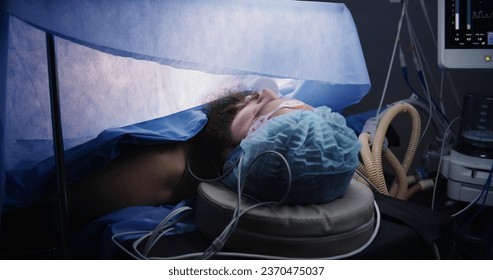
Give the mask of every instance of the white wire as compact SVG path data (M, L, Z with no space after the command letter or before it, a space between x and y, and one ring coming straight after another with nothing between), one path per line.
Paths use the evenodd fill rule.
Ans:
M195 178L196 180L204 182L215 182L220 180L228 175L234 168L238 163L238 162L233 165L232 166L232 167L221 175L217 175L219 176L214 178L209 179L205 179L198 176L192 171L191 164L191 151L188 156L187 159L186 167L191 176ZM217 172L217 168L213 162L214 161L210 161L213 163L216 170Z
M429 29L435 45L435 47L437 47L438 41L436 36L434 32L434 29L431 23L429 15L428 10L423 0L420 0L421 7L427 23L427 25ZM453 80L450 76L450 73L445 73L445 70L441 69L442 79L444 74L446 74L447 79L451 88L452 93L460 109L462 105L458 96L457 91L453 82ZM442 95L440 95L441 106L443 107L443 103ZM441 112L445 113L444 107ZM439 91L442 92L442 86Z
M188 205L174 210L170 213L157 225L153 231L137 231L120 233L112 236L112 241L121 249L126 253L136 259L149 259L148 254L159 240L163 236L173 230L172 226L186 218L192 209ZM247 175L250 168L257 159L266 154L274 154L282 159L286 165L288 173L288 186L284 195L280 201L269 201L257 203L245 209L241 210L241 202L243 187L241 176L241 168L238 169L238 179L237 206L233 215L232 219L228 225L216 239L210 247L200 254L199 259L208 259L215 255L229 238L236 226L240 217L252 209L263 206L275 206L284 202L290 193L291 187L291 171L288 162L280 153L273 151L268 151L262 153L256 157L247 169ZM116 240L117 237L132 234L138 234L142 236L133 242L133 247L134 253L127 249ZM146 239L148 239L143 252L140 252L138 246ZM240 167L242 162L242 156L237 163ZM217 242L219 242L220 248L217 247ZM217 180L223 177L222 176L215 179ZM184 213L185 215L177 216Z
M253 205L243 210L241 208L241 203L244 183L241 176L242 171L241 168L243 159L241 156L238 162L238 172L237 189L238 187L237 196L237 205L234 213L232 218L230 222L222 232L213 242L203 253L198 259L208 259L212 257L220 251L231 235L236 227L241 216L253 209L263 206L274 206L282 204L287 198L290 193L291 189L291 183L292 177L290 168L289 164L282 154L275 151L267 151L258 155L250 164L247 168L245 177L248 175L251 167L258 159L267 154L273 154L280 157L283 161L287 168L288 174L288 184L287 189L283 197L278 201L273 201L261 202Z
M466 207L456 213L455 213L450 216L455 217L461 214L470 208L477 203L485 191L487 192L483 200L483 204L485 203L487 196L489 192L489 187L488 183L492 183L487 180L485 183L485 184L482 189L482 190L475 199L470 202ZM493 172L493 164L490 171L490 173ZM488 175L491 176L491 174Z
M172 226L173 226L180 222L184 220L189 216L193 209L187 206L183 206L170 212L155 228L151 233L148 240L145 248L143 254L146 258L150 251L155 244L163 235L171 230L173 230Z
M423 1L424 0L420 0L421 6L421 8L423 12L424 17L425 17L428 28L433 39L433 44L434 42L435 47L437 47L437 40L431 24L430 17L428 11L428 9ZM431 71L426 59L425 60L425 64L426 68L429 73L430 76L433 77L432 75L432 71ZM436 84L434 79L432 79L433 86L434 86L436 91L438 91L438 88ZM421 47L419 47L420 50L423 57L426 57ZM444 71L442 69L442 75ZM413 33L415 33L414 30ZM417 39L416 35L415 36Z
M444 152L445 140L450 132L452 124L461 118L457 117L449 123L444 133L444 139L442 142L441 148L439 161L437 169L436 177L435 177L433 190L432 199L431 210L434 210L434 206L436 195L437 184L439 177L441 166L443 160Z
M429 93L430 88L428 84L428 80L427 77L431 77L431 81L434 89L438 92L439 101L439 105L437 105L441 113L441 114L445 115L446 111L443 98L443 94L445 71L441 69L441 76L440 85L439 87L433 78L433 74L423 49L420 44L417 36L415 32L413 27L411 27L412 36L414 39L414 44L418 53L418 59L423 62L420 62L423 71L423 77L426 87ZM435 45L437 45L437 41L430 20L428 11L424 1L420 0L422 10ZM456 92L453 84L451 84L452 90L456 98L457 93ZM408 20L408 25L413 26L412 20ZM424 131L427 131L429 124L428 122ZM425 137L423 133L421 138ZM425 75L425 70L428 75ZM449 79L451 78L448 76L446 77ZM431 103L430 106L431 109Z
M445 72L447 71L442 70L445 74L447 78L449 85L450 89L451 87L452 94L460 110L462 109L462 104L458 93L452 77L450 72Z
M428 82L427 75L424 73L428 73L429 77L433 77L428 61L415 32L414 27L412 21L409 20L409 25L411 26L410 31L412 34L412 41L415 48L417 52L417 58L419 65L419 67L423 75L423 81L424 85L422 85L424 91L429 95L428 98L431 99L430 91L430 87ZM436 92L437 90L438 93L438 87L434 79L432 78L431 81L433 86Z
M363 173L356 169L355 172L355 173L359 176L371 187L374 192L379 193L379 191L378 189L369 178L366 177Z
M389 82L393 64L394 64L394 60L399 40L402 27L403 19L405 15L407 10L408 0L404 0L404 3L402 8L401 15L399 21L393 49L390 62L388 69L386 78L383 90L378 108L376 114L377 115L380 113L386 93Z
M111 237L114 244L115 244L126 253L132 257L136 259L147 259L150 251L161 237L170 232L174 230L173 226L182 221L188 217L192 209L187 206L183 206L172 211L162 219L160 223L151 231L132 231L115 234ZM133 242L133 249L135 253L133 253L118 242L116 239L121 236L127 236L130 235L141 235L138 239ZM147 243L142 253L138 248L138 245L142 242L148 238Z
M360 247L352 251L347 253L329 257L313 258L305 258L303 259L322 260L332 260L343 259L351 257L356 255L362 252L366 249L372 244L376 237L379 231L381 222L381 217L380 210L375 200L374 202L375 220L375 224L373 232L369 239ZM258 259L281 260L298 260L302 258L296 257L287 257L271 255L257 254L244 253L230 252L219 252L215 255L219 256L228 257ZM149 259L164 260L168 260L185 259L194 258L201 255L203 253L193 253L185 254L177 256L169 257L154 257Z
M427 24L428 27L434 42L435 46L437 46L437 40L435 35L433 26L432 25L429 16L428 10L423 0L420 0L421 7L426 20Z
M424 74L424 70L426 70L429 76L432 77L431 81L436 92L441 92L442 86L439 87L433 78L432 72L425 54L422 48L415 31L414 26L411 20L409 20L408 23L411 27L412 36L414 41L414 45L415 45L418 52L418 58L420 62L420 66L423 71L426 86L429 92L430 88L428 84L428 80ZM422 6L424 15L427 20L430 31L433 38L433 42L434 42L436 46L436 39L431 27L428 14L425 6ZM443 114L445 111L443 106L441 106L442 112ZM442 96L440 94L440 100L443 104ZM421 5L424 5L423 1ZM423 67L423 60L424 62L424 67ZM443 71L440 72L443 74Z
M416 71L421 71L423 79L422 83L420 83L425 94L428 100L429 111L428 118L427 122L421 134L420 138L419 143L421 143L431 123L432 117L434 113L433 111L432 100L426 76L424 73L423 66L420 53L421 48L417 39L417 37L414 31L414 28L410 18L409 13L406 13L406 19L408 30L410 42L412 46L416 51L413 50L413 56L417 59L416 63L419 65L414 65L417 67Z
M123 251L130 256L137 260L142 259L141 256L138 256L126 248L117 241L116 238L121 236L130 235L143 235L148 234L151 232L149 231L128 231L130 232L125 232L117 234L114 234L111 238L112 242L116 245Z
M433 242L432 246L433 252L437 260L440 260L441 258L439 250L437 244L436 246L436 242Z
M482 195L482 193L479 193L469 204L462 209L457 212L453 214L450 215L453 217L455 217L463 213L468 210L474 205L478 202Z
M176 230L173 228L169 228L164 230L159 234L157 239L152 240L148 240L146 246L146 248L149 243L153 243L148 252L145 252L148 250L144 248L144 252L141 252L138 247L139 247L140 243L144 241L147 238L152 235L152 231L142 236L133 242L132 247L134 251L138 255L139 259L147 260L150 250L157 242L163 236L170 232Z
M183 259L190 258L207 259L213 257L214 255L223 256L247 258L268 259L294 259L289 257L275 256L256 254L234 253L226 253L218 252L214 246L210 247L201 253L194 253L165 258L148 257L148 253L159 239L165 234L175 228L168 228L158 235L155 233L162 231L162 226L167 224L170 219L182 212L182 210L178 209L170 213L152 232L142 232L144 231L122 233L113 235L112 239L114 243L129 255L136 259ZM238 197L240 200L232 219L223 232L218 238L225 238L219 242L224 244L232 233L239 219L242 215L255 208L268 205L279 205L285 200L290 190L290 183L286 193L280 201L266 202L257 203L241 211L241 193L243 187L241 183L241 168L239 168L238 177L239 187ZM345 254L324 258L315 258L318 259L341 259L353 256L365 250L374 240L379 231L381 218L379 209L377 204L374 200L374 205L376 218L374 231L367 242L357 249ZM115 240L117 237L129 234L145 234L134 242L133 246L134 254ZM152 243L146 247L144 253L139 251L138 246L149 236L148 245L150 241ZM289 182L291 182L291 175L289 165L283 156L276 152L270 151L263 153L274 153L282 158L287 165L288 171ZM242 158L240 158L239 163L241 167ZM149 238L154 235L158 238ZM260 154L254 161L258 158L264 154ZM247 169L247 175L251 165Z
M435 47L437 47L438 42L436 36L434 32L434 28L432 26L429 15L428 10L423 0L420 0L420 2L423 14L425 17L431 36L432 36ZM443 86L444 74L444 70L441 70L441 78L439 90L439 99L440 109L445 116L446 112L445 107L443 101Z
M439 91L439 95L440 107L443 114L445 115L446 113L445 107L443 102L443 98L444 76L444 72L442 69L441 74L440 87Z

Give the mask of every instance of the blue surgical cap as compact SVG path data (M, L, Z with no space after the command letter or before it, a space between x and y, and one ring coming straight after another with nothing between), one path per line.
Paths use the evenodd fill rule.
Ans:
M238 191L238 177L240 170L243 187L243 192L261 201L280 201L288 191L289 178L287 166L282 158L269 152L273 151L282 155L288 163L291 174L291 189L284 203L289 204L313 204L326 203L344 195L355 170L359 164L358 154L360 149L360 144L354 132L346 126L346 122L343 116L322 105L312 111L306 110L297 110L271 119L257 131L243 140L237 148L230 155L224 167L225 176L222 181L226 186L234 191ZM238 160L242 157L241 164Z

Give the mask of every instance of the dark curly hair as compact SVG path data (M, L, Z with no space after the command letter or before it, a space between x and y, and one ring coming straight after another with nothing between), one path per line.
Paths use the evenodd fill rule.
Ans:
M238 111L241 107L239 106L251 92L247 91L227 91L224 95L212 101L207 103L204 107L206 111L208 122L199 134L194 139L194 146L199 148L218 160L224 150L239 145L233 139L231 132L231 124Z

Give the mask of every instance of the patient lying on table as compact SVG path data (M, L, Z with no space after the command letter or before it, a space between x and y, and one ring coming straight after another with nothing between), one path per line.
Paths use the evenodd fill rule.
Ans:
M343 195L358 164L359 143L354 132L347 127L344 118L326 107L314 108L298 100L281 98L271 90L265 89L260 92L245 93L241 92L231 93L207 104L207 124L199 134L189 141L150 146L134 145L123 147L121 154L101 170L69 186L69 205L71 213L79 217L93 218L124 207L142 205L174 204L195 194L199 180L190 173L188 167L200 178L216 178L224 173L223 184L236 191L239 179L245 186L243 192L260 200L278 201L282 199L283 203L296 204L323 203L333 200ZM288 172L291 172L291 184L288 192L289 180Z

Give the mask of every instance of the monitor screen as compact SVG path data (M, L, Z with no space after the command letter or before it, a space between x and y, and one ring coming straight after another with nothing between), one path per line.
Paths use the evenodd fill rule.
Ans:
M493 0L438 0L438 62L441 67L447 69L493 69Z

